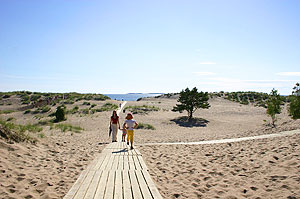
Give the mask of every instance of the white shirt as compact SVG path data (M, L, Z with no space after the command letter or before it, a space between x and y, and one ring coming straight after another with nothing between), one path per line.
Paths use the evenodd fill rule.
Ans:
M134 120L125 120L125 122L127 125L127 129L129 130L133 130L133 128L135 125L136 121Z

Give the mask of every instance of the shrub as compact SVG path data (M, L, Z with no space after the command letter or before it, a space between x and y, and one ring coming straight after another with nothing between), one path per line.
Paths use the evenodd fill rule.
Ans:
M272 119L272 125L275 126L276 116L277 113L278 115L281 111L281 106L280 108L281 100L280 96L277 92L277 90L273 89L272 88L269 99L267 101L267 113Z
M81 109L81 112L84 114L89 114L89 109L87 108L85 109Z
M44 106L43 108L42 106L41 113L45 113L50 111L52 109L48 106Z
M296 85L293 89L294 91L292 92L292 96L290 96L290 99L289 112L293 119L299 119L300 117L300 87L299 83L296 83Z
M136 128L139 129L144 129L155 130L155 127L153 125L144 123L139 123L138 127Z
M2 96L3 99L8 98L12 97L10 96L12 95L6 94Z
M16 120L14 117L10 117L5 121L9 121Z
M30 101L37 101L40 97L41 99L41 95L34 94L30 96Z
M37 109L33 111L32 110L32 114L37 114L41 112L39 111L41 110Z
M56 116L55 122L58 122L66 120L65 115L65 107L61 106L57 107L57 109L55 113L55 118Z
M98 105L96 104L92 104L91 107L92 108L96 107Z
M30 108L29 110L27 110L23 113L26 114L27 114L31 112Z
M90 105L90 102L85 102L87 101L83 102L83 105Z

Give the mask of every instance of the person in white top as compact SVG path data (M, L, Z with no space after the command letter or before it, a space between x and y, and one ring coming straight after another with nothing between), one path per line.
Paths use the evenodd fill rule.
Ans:
M134 120L133 119L133 115L130 113L128 113L126 117L126 119L123 125L123 129L126 129L127 131L127 145L129 145L129 139L131 143L131 149L133 149L133 143L134 129L138 127L138 123Z

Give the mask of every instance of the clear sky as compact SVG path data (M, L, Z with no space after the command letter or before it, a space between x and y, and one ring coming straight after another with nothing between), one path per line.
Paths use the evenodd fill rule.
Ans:
M203 91L249 91L270 92L273 87L281 94L290 94L295 83L300 81L300 0L293 0L148 0L79 0L0 0L0 91L26 90L48 92L116 93L139 92L178 92L187 87L195 87Z

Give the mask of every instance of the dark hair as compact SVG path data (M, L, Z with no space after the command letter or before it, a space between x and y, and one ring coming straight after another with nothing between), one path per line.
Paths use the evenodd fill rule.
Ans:
M118 117L117 112L114 110L111 117L114 117L114 112L117 118Z

